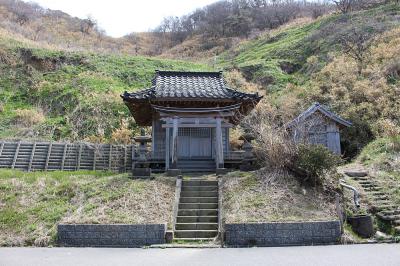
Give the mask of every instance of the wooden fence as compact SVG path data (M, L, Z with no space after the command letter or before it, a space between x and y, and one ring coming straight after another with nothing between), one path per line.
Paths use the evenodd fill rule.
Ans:
M19 169L29 171L36 171L40 170L45 171L63 170L67 171L84 170L103 170L123 172L132 170L132 151L133 145L119 145L103 144L81 143L40 142L28 142L20 141L16 142L8 141L0 141L0 168L4 168Z

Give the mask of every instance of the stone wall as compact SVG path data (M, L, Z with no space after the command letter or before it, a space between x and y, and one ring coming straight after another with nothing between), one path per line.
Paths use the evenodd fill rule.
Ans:
M329 221L325 222L303 222L281 223L258 223L236 224L225 224L225 245L230 246L278 246L301 245L310 245L333 244L338 242L341 235L341 227L339 221Z
M84 247L140 247L153 244L161 244L165 243L166 224L139 224L135 225L127 224L113 224L109 225L99 224L60 224L58 227L58 244L61 246Z

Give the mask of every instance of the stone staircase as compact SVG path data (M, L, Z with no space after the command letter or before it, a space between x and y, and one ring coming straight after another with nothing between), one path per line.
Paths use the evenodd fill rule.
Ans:
M214 240L218 234L218 181L201 179L193 179L191 180L183 180L181 190L179 204L174 233L174 240L197 241L205 241Z
M381 219L390 223L394 228L396 233L400 235L400 207L395 205L390 199L389 196L384 193L382 187L375 183L373 179L369 175L367 171L363 169L353 169L351 170L344 171L344 175L345 174L357 182L364 190L368 198L371 199L371 205L373 210L376 211L376 216Z

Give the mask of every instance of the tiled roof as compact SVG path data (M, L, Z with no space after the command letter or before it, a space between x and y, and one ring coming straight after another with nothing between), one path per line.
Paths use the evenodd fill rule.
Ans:
M292 127L300 123L305 120L313 114L318 111L327 117L333 120L337 123L343 126L349 127L352 126L352 123L344 119L332 112L326 107L317 102L313 104L307 109L307 110L302 113L295 119L286 125L287 129L288 128Z
M126 92L121 96L125 100L144 100L151 99L156 100L181 99L183 98L188 99L217 100L219 99L240 100L244 101L249 100L260 100L262 97L257 94L250 94L237 91L232 89L227 86L221 72L191 72L169 71L157 71L154 79L153 79L151 88L146 89L131 93Z

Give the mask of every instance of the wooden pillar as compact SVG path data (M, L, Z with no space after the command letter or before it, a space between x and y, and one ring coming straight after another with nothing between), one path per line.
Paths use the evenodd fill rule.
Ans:
M82 153L82 148L83 146L80 142L79 147L79 149L77 159L77 163L76 170L80 170L81 159Z
M11 168L14 169L15 167L15 166L18 156L21 143L19 140L18 142L14 156Z
M172 149L171 153L172 161L172 167L173 169L177 169L178 155L178 148L177 150L178 142L178 129L179 117L174 117L173 119L173 123L172 140Z
M66 156L68 147L68 145L66 142L64 145L62 160L61 165L61 170L64 170Z
M108 163L108 170L111 171L112 161L112 153L113 145L110 144L109 147L109 153L108 160L109 158Z
M5 143L3 142L2 141L0 148L0 157L2 154L2 152L4 148Z
M31 152L30 159L28 167L28 171L31 171L33 161L36 147L36 140L33 144L32 150Z
M216 165L217 169L220 168L224 168L223 148L222 135L221 117L216 117Z
M166 130L165 147L165 169L166 171L171 167L169 166L170 160L170 128L167 127L165 130Z
M43 170L47 171L48 170L48 166L49 162L52 149L52 147L53 143L51 141L50 144L49 144L46 158L45 169Z

